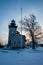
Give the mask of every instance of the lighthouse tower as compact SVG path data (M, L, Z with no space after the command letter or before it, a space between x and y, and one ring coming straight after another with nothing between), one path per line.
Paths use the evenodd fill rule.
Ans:
M12 20L9 26L9 32L8 43L8 47L11 48L12 48L12 47L14 43L14 37L16 33L17 27L15 23L15 20Z

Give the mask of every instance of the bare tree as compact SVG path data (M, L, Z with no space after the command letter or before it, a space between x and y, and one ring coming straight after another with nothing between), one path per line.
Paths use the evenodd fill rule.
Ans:
M32 16L31 14L29 18L25 17L22 21L22 25L23 29L27 31L29 33L30 33L32 41L32 49L35 49L36 38L40 35L41 35L42 31L41 33L41 25L40 27L37 21L36 23L36 17L33 13Z

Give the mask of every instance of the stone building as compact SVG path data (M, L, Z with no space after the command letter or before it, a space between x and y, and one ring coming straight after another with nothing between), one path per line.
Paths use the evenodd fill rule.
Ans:
M25 43L26 39L24 35L22 35L17 31L17 27L15 23L15 20L12 20L9 26L9 31L8 44L8 48L19 48L23 47L21 48L25 47ZM21 42L21 35L22 37L22 45Z

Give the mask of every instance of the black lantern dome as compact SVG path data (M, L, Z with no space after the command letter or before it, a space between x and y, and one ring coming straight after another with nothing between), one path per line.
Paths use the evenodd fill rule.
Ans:
M14 19L13 19L10 24L9 27L12 27L17 28L16 24Z

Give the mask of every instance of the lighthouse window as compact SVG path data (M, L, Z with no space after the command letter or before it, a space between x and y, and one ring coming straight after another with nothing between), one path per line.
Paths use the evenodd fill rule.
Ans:
M17 42L20 43L20 41Z
M14 43L15 44L16 44L15 40Z
M14 33L13 31L12 33Z

